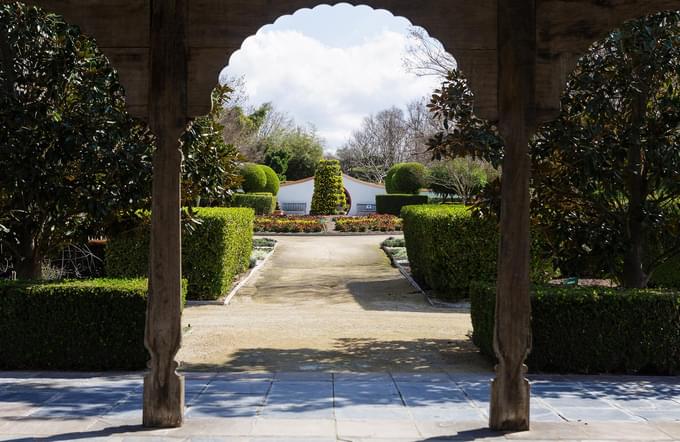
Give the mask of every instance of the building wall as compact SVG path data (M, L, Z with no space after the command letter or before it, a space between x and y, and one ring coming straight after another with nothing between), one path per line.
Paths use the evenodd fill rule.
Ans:
M343 184L350 195L352 205L348 214L353 216L358 215L358 205L365 204L370 204L375 205L375 196L386 193L384 187L375 185L368 184L344 175L343 178ZM306 214L309 214L314 190L314 179L308 180L281 186L278 196L279 205L283 208L286 203L306 203Z

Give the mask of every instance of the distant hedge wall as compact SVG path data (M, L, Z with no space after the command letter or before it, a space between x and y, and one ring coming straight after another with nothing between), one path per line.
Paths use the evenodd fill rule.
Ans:
M680 291L646 289L648 290L617 289L600 287L576 287L536 286L531 290L533 346L527 362L530 371L582 373L633 373L676 374L680 372ZM483 354L493 358L493 331L495 312L495 285L486 283L473 283L471 289L473 340Z
M402 211L403 226L408 256L414 277L436 291L439 296L452 300L462 299L468 297L470 284L474 281L494 281L497 274L497 262L499 235L497 224L494 220L475 217L467 207L460 205L422 205L405 207ZM540 282L546 281L553 273L552 261L541 256L540 240L534 239L532 248L531 277L533 281Z
M144 333L147 298L147 283L146 279L124 280L101 279L97 280L69 281L54 283L0 281L0 369L47 370L136 370L145 368L148 356L144 346Z
M656 287L665 288L680 289L680 257L676 257L668 261L655 270L650 281L650 285Z
M194 226L192 231L185 231L182 238L182 267L183 275L188 281L188 299L205 300L217 299L229 289L236 275L248 269L252 247L254 213L250 208L198 208L196 213L202 222ZM108 277L133 277L146 276L148 272L149 240L149 226L144 227L109 239L106 249L106 268Z
M268 215L273 213L276 208L276 197L271 193L251 193L245 194L241 193L237 193L233 195L232 205L235 207L243 207L252 208L255 212L256 215Z
M422 205L428 203L428 197L425 195L399 194L389 194L385 195L376 195L376 212L379 214L387 214L396 216L400 216L402 207L410 205Z

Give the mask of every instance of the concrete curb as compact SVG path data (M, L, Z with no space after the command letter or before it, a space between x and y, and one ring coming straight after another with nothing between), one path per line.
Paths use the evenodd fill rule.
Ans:
M254 268L250 269L249 273L237 284L235 285L227 295L221 305L228 305L240 289L253 278L256 274L260 272L262 268L270 258L273 254L278 246L279 242L276 242L273 247L271 251L265 256L265 258L258 262Z

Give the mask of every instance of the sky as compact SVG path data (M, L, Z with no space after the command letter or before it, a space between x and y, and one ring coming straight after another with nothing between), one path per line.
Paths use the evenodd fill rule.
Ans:
M394 16L387 11L341 4L332 7L327 5L297 11L295 14L281 17L274 23L261 28L256 35L245 40L240 50L234 53L222 74L222 78L244 76L249 105L255 107L271 101L277 109L288 113L301 126L313 125L331 152L342 146L355 130L359 129L365 116L393 106L404 107L408 102L430 95L439 82L433 77L419 78L403 69L403 60L408 42L408 31L411 25L406 19Z

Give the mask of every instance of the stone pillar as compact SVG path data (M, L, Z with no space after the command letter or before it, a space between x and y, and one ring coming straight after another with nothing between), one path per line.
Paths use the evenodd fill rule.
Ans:
M182 425L184 409L184 378L176 373L177 365L175 357L181 345L181 249L180 202L180 177L182 156L178 140L186 125L186 110L187 68L185 34L186 0L151 0L151 7L149 123L158 141L153 163L153 189L149 292L146 322L145 344L150 353L149 371L144 380L144 397L143 424L148 427L176 427Z
M498 72L499 130L505 142L505 155L502 174L502 195L496 309L494 335L494 349L499 362L496 368L496 377L492 384L491 394L490 427L496 430L527 430L529 426L529 384L525 378L526 368L524 362L531 346L529 282L529 262L530 244L529 221L529 183L531 162L528 147L530 137L535 129L535 82L536 48L535 4L533 0L498 0Z

